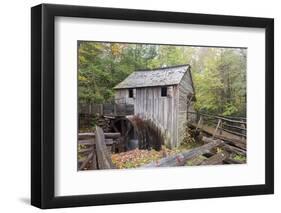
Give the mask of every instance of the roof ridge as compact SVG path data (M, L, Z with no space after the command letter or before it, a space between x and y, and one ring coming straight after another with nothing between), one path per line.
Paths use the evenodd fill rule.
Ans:
M167 67L163 67L150 69L140 69L133 71L136 72L142 72L146 71L161 70L168 69L180 67L189 66L190 68L190 64L184 64L180 65L176 65Z

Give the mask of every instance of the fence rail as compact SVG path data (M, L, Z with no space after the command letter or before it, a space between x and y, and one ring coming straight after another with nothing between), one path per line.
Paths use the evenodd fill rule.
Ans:
M96 119L100 117L107 116L111 117L120 116L134 115L134 106L133 104L123 103L109 103L97 104L93 103L89 104L79 103L79 128L86 129L92 128L90 127L93 126L93 123L96 124ZM98 123L101 127L105 127L104 126Z
M213 138L217 138L230 141L237 146L242 148L244 149L246 148L247 128L247 120L246 118L238 117L231 117L212 115L206 113L196 112L188 112L188 113L197 115L197 122L192 124L196 129L197 130L202 130L207 133L212 135Z
M79 114L90 114L111 115L133 115L134 113L134 106L133 104L123 103L107 103L99 104L91 103L87 104L81 103L79 105Z

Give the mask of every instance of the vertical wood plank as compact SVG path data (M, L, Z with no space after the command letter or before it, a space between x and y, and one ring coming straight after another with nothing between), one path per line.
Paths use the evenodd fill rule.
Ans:
M96 126L96 138L95 136L96 148L97 158L99 169L108 169L115 168L111 160L111 157L107 149L105 142L104 134L102 129L100 127Z

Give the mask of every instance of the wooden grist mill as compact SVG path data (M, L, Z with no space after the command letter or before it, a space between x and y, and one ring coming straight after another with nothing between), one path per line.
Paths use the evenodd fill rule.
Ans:
M167 67L151 70L146 70L136 71L131 74L114 88L116 92L115 97L116 103L129 103L134 105L134 115L136 115L143 120L153 124L160 131L164 138L164 144L169 147L172 148L179 146L183 139L187 119L191 120L195 119L195 115L190 115L188 118L188 111L194 111L193 105L195 100L194 89L192 78L189 65L181 65L179 66Z
M81 157L78 161L78 170L93 169L109 169L117 167L112 162L111 155L118 153L126 153L136 149L161 151L163 146L170 150L179 148L184 141L188 128L191 135L197 143L194 149L186 150L169 155L163 154L163 158L153 162L141 165L143 167L182 166L192 161L192 165L199 165L240 163L244 163L244 156L242 161L236 160L235 156L238 155L246 156L246 119L242 118L227 117L214 115L194 111L194 104L196 97L189 65L181 65L179 66L167 67L151 70L140 70L132 73L115 87L115 99L111 103L83 105L79 106L80 112L80 118L84 118L78 124L85 125L87 119L94 115L96 126L91 132L79 133L78 155Z

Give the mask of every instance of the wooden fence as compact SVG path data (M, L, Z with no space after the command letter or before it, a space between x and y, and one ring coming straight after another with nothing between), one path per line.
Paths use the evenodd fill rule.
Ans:
M247 123L246 118L238 117L230 117L218 116L202 113L196 113L196 114L200 116L197 116L198 119L197 128L199 128L205 124L209 126L215 126L216 128L216 132L214 133L215 135L220 131L225 131L232 134L245 138L247 137L247 133L246 135L247 129ZM194 113L195 112L188 112L190 113Z
M79 106L79 128L82 129L87 129L91 128L94 124L97 124L96 119L101 116L109 116L113 117L118 116L122 116L133 115L134 113L134 105L126 103L117 103L119 104L114 103L110 103L96 104L92 103L90 104L86 104L80 103Z
M200 113L196 112L197 115L197 122L195 123L191 123L198 131L200 130L205 132L213 136L211 137L216 138L227 141L234 143L232 144L241 148L246 149L247 129L247 122L246 118L240 117L232 117L220 116L212 115L204 113ZM195 112L187 112L194 114Z
M90 114L109 115L114 115L112 116L119 115L133 115L134 113L134 106L133 104L121 103L108 103L98 104L92 103L86 104L80 103L79 106L79 114L87 114L92 115Z
M111 160L111 153L114 153L116 149L120 149L120 146L122 146L122 139L120 133L104 133L100 127L96 126L96 131L93 133L78 133L78 156L83 159L78 161L78 170L93 169L110 169L115 168Z

